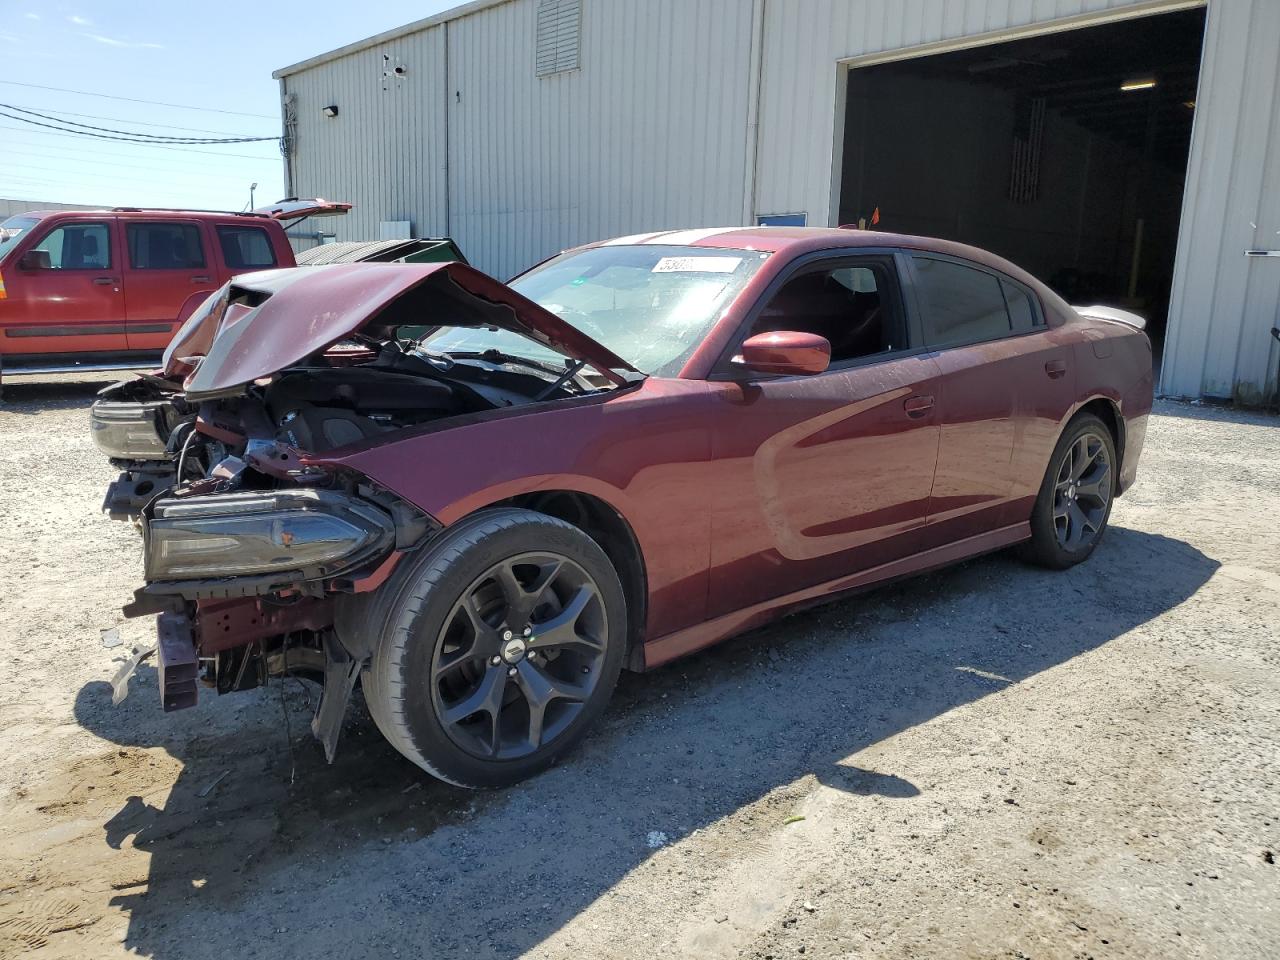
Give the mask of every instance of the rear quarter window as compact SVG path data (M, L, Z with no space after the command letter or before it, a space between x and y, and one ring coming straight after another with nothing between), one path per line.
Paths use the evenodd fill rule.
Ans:
M1004 293L1014 331L1028 331L1034 327L1042 325L1042 320L1030 294L1021 287L1006 281L1001 281L1001 286Z
M273 267L278 265L271 239L265 228L255 226L217 225L216 231L225 264L231 269L260 269Z

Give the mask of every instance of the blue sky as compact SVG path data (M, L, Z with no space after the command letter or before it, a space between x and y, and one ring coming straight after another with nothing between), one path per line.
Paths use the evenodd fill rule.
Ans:
M376 4L313 0L303 3L225 0L207 4L137 0L62 2L58 0L0 0L0 103L53 114L79 123L172 136L279 136L278 83L270 77L274 69L455 6L455 0L377 0ZM249 183L258 182L257 202L277 200L283 193L282 163L275 142L162 148L60 134L0 116L0 197L54 202L240 209L247 203Z

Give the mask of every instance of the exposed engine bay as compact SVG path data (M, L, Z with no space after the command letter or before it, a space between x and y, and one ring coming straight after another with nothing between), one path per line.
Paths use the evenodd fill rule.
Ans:
M115 518L136 518L147 501L163 490L205 480L219 492L286 479L308 482L295 468L280 470L289 454L323 453L393 432L450 418L589 393L607 387L581 372L581 364L569 362L561 369L492 352L455 359L390 340L378 345L347 341L307 364L286 369L247 388L243 396L200 402L189 401L171 382L151 375L103 389L91 412L93 435L101 450L126 472L108 494L104 509ZM349 365L356 351L363 353L365 362ZM241 475L244 465L262 475Z

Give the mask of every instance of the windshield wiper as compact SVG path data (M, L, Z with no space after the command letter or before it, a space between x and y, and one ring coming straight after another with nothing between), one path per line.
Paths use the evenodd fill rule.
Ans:
M566 368L519 356L506 353L493 348L482 351L449 351L445 355L451 358L478 358L494 364L510 364L524 366L553 376L560 380L566 372ZM583 387L576 376L581 369L581 363L575 368L571 362L567 361L570 378L578 389L582 391Z

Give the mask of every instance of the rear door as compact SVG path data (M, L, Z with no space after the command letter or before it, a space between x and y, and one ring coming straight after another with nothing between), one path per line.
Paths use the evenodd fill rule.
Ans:
M115 216L89 215L72 220L58 219L31 228L32 240L23 252L12 254L5 264L6 299L0 354L48 354L118 352L127 349L120 241Z
M125 283L128 346L132 350L161 350L168 344L184 306L191 299L201 300L219 286L217 275L209 256L208 241L204 225L197 220L171 219L146 220L125 218L121 220L126 244Z
M1037 488L1044 463L1032 464L1058 424L1050 417L1062 398L1069 407L1072 380L1068 375L1067 352L1042 323L1037 299L1025 287L1000 273L968 261L937 254L914 253L909 256L913 290L922 317L925 342L935 354L940 373L938 461L925 536L926 548L966 539L1027 519L1013 505L1027 497L1027 485Z

